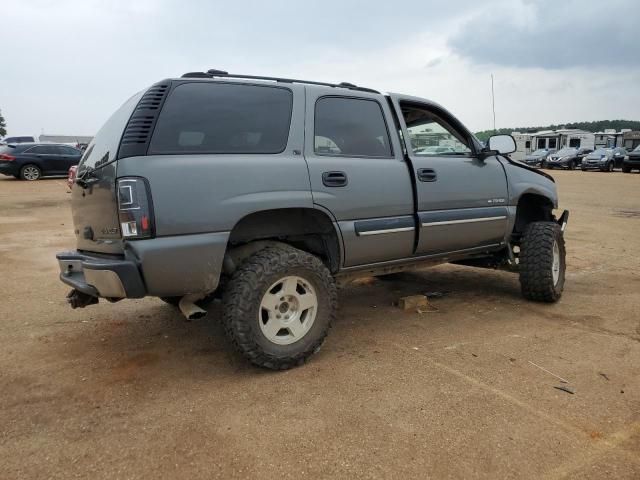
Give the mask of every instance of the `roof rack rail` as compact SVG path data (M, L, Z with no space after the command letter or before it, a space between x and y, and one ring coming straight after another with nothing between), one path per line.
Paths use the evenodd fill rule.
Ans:
M342 82L337 84L286 78L239 74L235 74L220 70L211 69L206 72L190 72L183 74L181 78L232 78L256 80L264 80L285 83L297 83L324 86L336 88L343 88L360 91L374 93L380 93L379 91L364 87L360 87L348 82Z

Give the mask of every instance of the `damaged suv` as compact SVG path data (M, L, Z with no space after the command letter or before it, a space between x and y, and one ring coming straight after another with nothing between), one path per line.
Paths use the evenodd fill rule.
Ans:
M211 70L164 80L130 98L98 132L79 164L71 201L78 249L57 254L61 280L72 288L67 298L74 309L96 303L100 297L109 301L154 296L176 305L189 319L205 314L198 301L216 294L222 297L224 327L236 348L255 365L280 370L299 365L320 348L337 311L337 283L365 275L381 275L447 262L519 272L522 293L528 300L554 302L561 297L565 279L565 248L563 235L569 212L554 216L559 201L553 178L506 156L516 149L511 136L493 136L485 147L445 108L428 100L401 94L384 94L348 83L335 84L235 74Z

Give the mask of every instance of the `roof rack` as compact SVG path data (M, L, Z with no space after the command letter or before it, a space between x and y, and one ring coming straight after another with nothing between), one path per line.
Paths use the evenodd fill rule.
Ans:
M210 69L206 72L189 72L182 75L182 78L232 78L258 80L264 80L285 83L297 83L324 86L336 88L343 88L360 91L374 93L381 93L376 90L364 87L359 87L351 83L343 82L337 84L322 82L294 79L275 77L261 76L229 73L221 70Z

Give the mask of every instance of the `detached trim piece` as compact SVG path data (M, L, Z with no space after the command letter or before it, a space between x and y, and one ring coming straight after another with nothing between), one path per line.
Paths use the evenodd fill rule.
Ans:
M488 217L465 219L459 220L441 221L421 223L423 227L434 226L448 225L470 223L491 221L504 220L508 218L505 216L496 216L492 217Z

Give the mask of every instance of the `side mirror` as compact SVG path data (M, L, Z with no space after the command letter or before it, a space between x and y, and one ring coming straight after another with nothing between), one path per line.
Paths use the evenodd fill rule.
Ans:
M508 154L512 153L516 151L516 144L514 138L510 135L494 135L489 138L488 142L488 146L489 150L496 151L501 154Z

